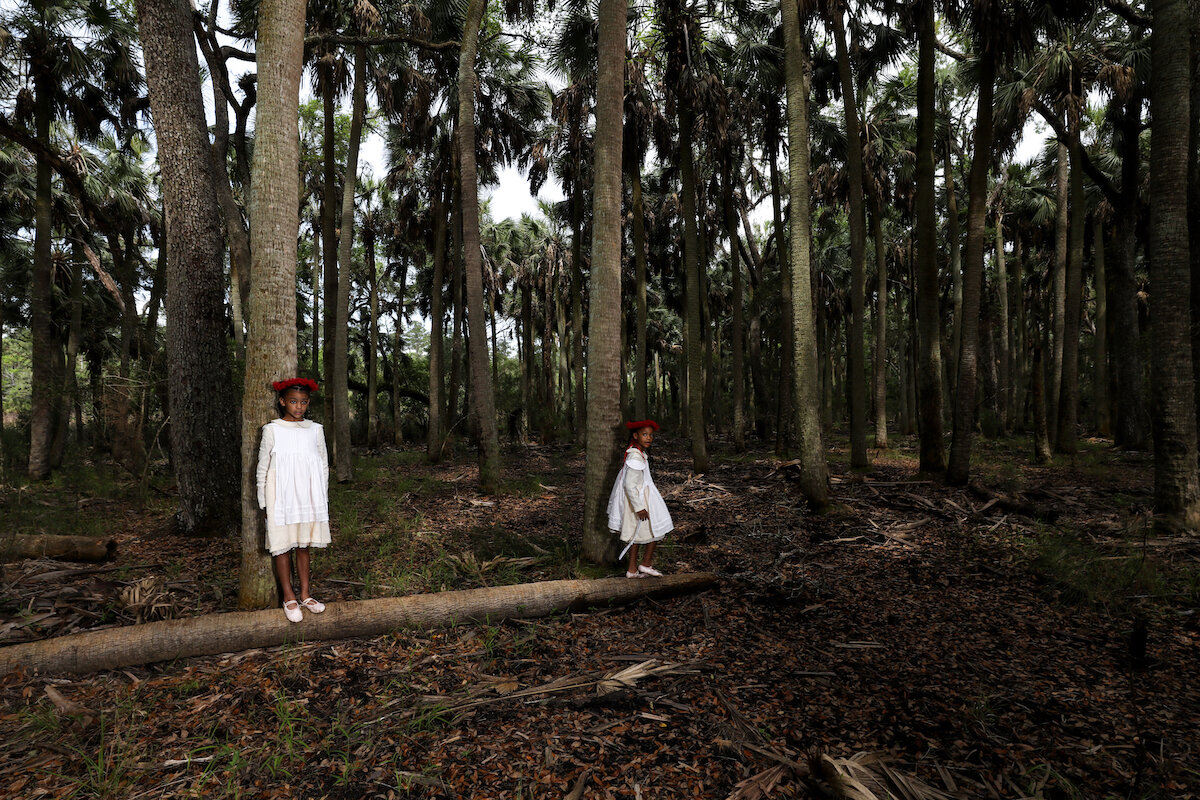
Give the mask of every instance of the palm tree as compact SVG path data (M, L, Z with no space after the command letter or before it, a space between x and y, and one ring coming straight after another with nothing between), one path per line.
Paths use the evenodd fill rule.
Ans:
M479 31L487 0L470 0L463 30L458 79L458 137L461 186L464 265L466 271L468 312L471 335L469 343L474 410L480 431L479 478L481 491L491 495L499 488L500 458L493 388L489 370L483 306L483 281L480 244L474 101L476 83L475 62Z
M168 377L173 389L170 395L171 439L179 488L178 526L183 533L222 534L236 529L235 517L237 432L227 344L225 338L223 246L220 214L210 201L216 192L191 25L191 10L186 0L138 0L137 9L163 184L163 200L170 223L166 232L166 248L170 254L166 294Z
M827 506L829 498L825 451L822 437L816 340L812 308L809 259L810 235L808 131L808 95L810 88L809 60L802 45L798 3L781 0L784 39L789 155L789 186L793 204L790 252L793 307L795 380L794 387L796 425L800 443L801 490L810 504L819 507Z
M260 90L256 117L251 218L252 254L251 293L242 420L242 556L239 574L239 607L260 608L276 604L276 586L269 557L263 548L262 520L257 505L255 477L259 427L273 417L274 399L270 382L294 375L297 369L295 286L299 195L298 95L301 75L305 1L301 0L262 0L258 15L257 64Z
M1200 526L1200 478L1197 465L1197 434L1190 331L1190 263L1188 233L1188 185L1190 103L1189 16L1185 0L1153 0L1154 34L1152 42L1151 111L1154 123L1151 132L1150 194L1152 199L1150 227L1152 342L1152 383L1155 395L1153 422L1155 459L1155 524L1162 529L1196 531Z
M599 11L597 92L596 111L596 168L594 173L592 259L589 291L594 310L589 319L588 380L583 549L585 557L600 564L607 558L613 539L607 528L606 507L607 489L617 472L619 443L622 315L614 310L621 308L621 251L622 151L627 5L626 0L602 0Z

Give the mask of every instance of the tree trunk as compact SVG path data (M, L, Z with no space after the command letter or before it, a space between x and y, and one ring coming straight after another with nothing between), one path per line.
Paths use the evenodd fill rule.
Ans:
M572 201L574 209L572 253L570 281L571 285L570 301L571 309L571 354L572 380L574 392L572 425L576 444L581 447L586 439L585 408L584 346L582 305L583 291L582 254L583 246L583 234L582 191L578 191Z
M948 129L944 157L944 179L947 208L947 245L949 252L949 269L951 277L953 316L951 334L950 364L948 366L951 386L957 379L958 356L961 344L962 320L962 288L961 233L960 216L955 185L952 159L954 131Z
M327 392L331 399L329 424L333 437L333 471L338 482L347 482L353 478L348 387L349 347L348 343L352 245L354 237L355 203L358 160L362 136L363 119L365 115L366 75L366 49L363 44L355 47L353 78L351 124L349 134L347 163L343 177L337 260L338 265L332 362L327 378Z
M801 31L797 4L781 0L784 31L789 154L789 186L792 199L791 214L790 265L793 306L792 322L793 326L795 419L800 448L801 490L810 504L819 508L829 503L826 457L821 426L818 368L811 281L810 248L811 224L809 200L810 196L808 98L811 85L810 64L800 39Z
M980 81L972 159L968 185L969 198L963 282L963 323L953 421L954 425L950 460L947 472L947 482L964 486L968 481L975 422L978 332L982 290L984 241L987 206L987 179L991 161L992 141L993 98L996 68L996 53L986 48L980 59Z
M1063 299L1063 319L1062 366L1055 445L1055 451L1066 454L1074 454L1077 449L1077 412L1079 400L1078 366L1080 330L1082 307L1082 280L1084 245L1084 232L1087 213L1082 174L1079 113L1079 109L1068 109L1070 170L1069 175L1070 209L1069 237ZM1077 77L1072 76L1073 93L1071 103L1082 103L1082 93Z
M640 581L617 578L598 580L561 580L329 604L324 614L307 616L301 624L286 623L279 611L221 613L93 631L0 648L0 677L19 670L41 674L83 674L163 661L302 642L374 637L401 629L441 627L476 621L492 624L505 619L529 619L567 611L624 604L643 597L662 597L703 590L717 583L715 574L691 573Z
M399 263L399 278L400 288L397 300L396 316L394 324L392 356L392 384L391 397L393 420L393 441L396 447L400 447L404 445L403 421L399 390L400 384L399 370L402 361L403 349L403 330L405 303L407 292L408 264L402 258Z
M691 441L692 471L697 474L707 472L708 459L704 410L703 346L701 320L702 288L703 284L699 254L699 236L697 227L696 186L692 145L693 114L687 99L679 98L679 144L680 152L681 210L684 228L684 249L683 258L686 286L685 295L685 340L687 388L687 420L689 437Z
M742 272L738 248L738 216L734 204L733 181L733 165L727 161L723 183L725 216L730 256L730 266L732 281L732 315L730 332L731 364L730 374L732 401L732 438L736 452L745 452L745 411L744 322L744 294Z
M161 171L166 218L167 278L167 362L170 385L170 436L178 487L179 507L174 521L183 534L225 535L237 530L236 508L238 435L226 335L224 258L220 211L212 201L217 192L207 132L189 4L184 0L138 0L137 7ZM129 260L133 242L127 238L125 258ZM291 291L286 299L295 306Z
M995 221L995 250L996 285L998 304L998 316L996 334L998 378L998 397L1000 434L1007 433L1011 425L1011 387L1012 381L1011 366L1010 315L1007 266L1005 248L1004 214L1002 209L998 209Z
M379 320L380 311L375 244L375 231L370 225L364 225L363 230L364 255L369 295L368 302L370 315L368 349L366 361L367 370L367 403L368 445L373 448L378 446L379 440L378 384Z
M775 238L776 261L779 269L780 291L780 340L779 387L789 387L793 385L794 372L798 368L794 361L795 344L794 339L795 321L792 317L795 300L792 295L794 284L790 271L794 265L789 252L785 247L784 227L781 202L783 192L782 179L776 162L777 148L773 147L772 137L768 134L769 153L768 164L770 169L772 189L772 204ZM794 399L790 391L778 391L776 398L776 430L775 453L782 456L787 450ZM807 125L807 94L805 100L805 125Z
M432 208L434 230L433 273L431 291L429 374L429 392L427 436L427 458L433 464L440 462L443 452L443 389L444 383L443 334L444 316L443 300L447 228L447 209L444 202L446 174L444 170L439 177Z
M53 463L57 466L62 464L69 432L69 422L72 411L80 409L77 375L78 356L82 331L82 266L84 258L81 248L77 242L72 249L70 287L70 324L68 336L65 367L63 371L62 392L59 420L56 427L52 459ZM81 439L82 433L77 424L77 438ZM79 413L76 419L82 419Z
M635 334L633 361L633 417L644 420L649 412L647 388L650 381L649 368L650 359L646 349L646 327L648 319L648 308L646 302L646 210L642 201L642 170L635 165L629 169L629 180L633 218L633 250L634 278L636 285L634 300L637 305L637 330ZM596 235L594 217L592 227L592 236Z
M918 365L916 387L919 408L920 468L921 472L939 472L945 469L945 453L943 437L942 370L940 347L940 324L935 191L934 180L934 101L935 37L933 3L927 3L924 8L919 34L917 106L916 191L915 205L916 225L916 316L918 339Z
M526 283L520 286L521 306L521 332L520 330L522 396L523 404L522 408L523 432L527 440L536 420L530 409L535 407L534 389L535 383L535 354L533 340L532 290Z
M498 491L501 468L493 385L490 378L483 299L483 280L480 241L474 108L476 81L475 64L478 35L487 0L470 0L461 46L458 77L458 138L462 204L464 267L466 272L468 312L470 329L469 354L473 400L472 404L480 435L479 466L480 490L487 495Z
M463 315L464 305L463 289L464 275L462 236L462 221L463 197L461 189L461 167L456 143L454 202L451 212L451 262L452 266L451 283L452 312L451 317L451 342L446 411L446 438L450 439L459 422L458 405L462 380Z
M850 423L851 467L861 469L869 467L866 440L866 372L864 339L866 230L861 137L853 77L846 41L842 12L839 7L831 15L843 102L847 142L847 165L849 204L849 224L851 275L851 315L847 327L847 359Z
M1051 301L1050 318L1051 344L1047 401L1049 436L1052 443L1057 443L1058 408L1062 389L1063 347L1066 334L1066 304L1070 217L1070 171L1068 146L1060 141L1057 147L1058 166L1056 183L1057 215L1055 237L1055 257L1051 281Z
M621 299L622 197L623 108L627 15L627 0L602 0L599 12L599 42L594 169L592 250L589 292L593 309L588 322L588 363L583 543L583 556L594 563L612 562L617 543L607 524L607 497L621 463L621 437L619 394L621 378ZM642 367L641 380L634 390L646 410L644 303L639 309L639 356ZM639 255L642 291L644 287L645 251ZM638 225L639 216L635 207L633 224ZM635 177L635 192L641 190Z
M336 464L338 439L335 431L333 387L329 385L336 365L335 346L339 281L338 272L336 145L336 102L332 58L330 54L319 59L317 70L322 73L321 90L323 109L323 183L321 201L321 242L324 277L324 305L323 342L326 389L324 403L331 458Z
M0 562L9 562L29 558L49 558L72 561L84 561L97 562L105 560L114 555L117 547L116 539L99 539L87 536L53 535L5 535L0 538Z
M872 212L872 222L876 267L876 294L873 393L874 397L874 446L878 449L888 449L887 417L887 308L888 304L887 273L887 256L884 239L883 222L884 212L881 199Z
M1117 427L1114 439L1117 445L1132 450L1146 450L1149 443L1149 422L1143 385L1142 351L1138 309L1137 260L1141 149L1139 145L1142 122L1143 94L1135 89L1120 118L1122 150L1121 155L1121 199L1115 240L1120 244L1119 256L1115 263L1112 289L1113 329L1122 333L1114 341L1113 353L1117 377Z
M1154 458L1154 511L1156 528L1169 531L1184 530L1194 533L1200 525L1200 484L1197 461L1197 425L1192 367L1190 316L1190 260L1188 230L1188 188L1190 101L1189 21L1187 0L1151 0L1155 31L1151 47L1151 112L1154 122L1151 132L1150 181L1151 212L1150 231L1151 314Z
M1051 460L1051 454L1046 417L1043 353L1043 348L1040 335L1035 335L1031 376L1032 385L1031 398L1033 406L1034 430L1033 443L1034 451L1033 455L1035 464L1048 464Z
M312 355L311 368L311 374L313 378L318 378L322 375L321 354L321 335L318 330L321 323L321 300L322 272L321 241L319 229L319 220L315 216L312 221L313 235L313 255L312 276L313 298L312 333L311 351Z
M252 266L242 424L242 555L239 573L239 607L244 609L269 607L277 603L277 589L270 558L265 549L264 519L257 505L256 466L260 427L277 416L271 382L294 376L297 366L295 289L299 191L298 97L301 73L305 11L304 0L263 0L260 6L257 47L258 93L250 211Z
M1104 437L1112 436L1112 418L1109 392L1107 282L1105 251L1104 227L1098 217L1093 216L1092 222L1093 234L1093 252L1094 274L1093 282L1096 298L1094 352L1094 396L1097 434Z
M27 472L31 480L43 480L49 476L51 469L57 388L55 377L54 361L57 345L52 318L54 264L51 251L52 242L53 198L51 166L45 157L35 154L35 214L32 283L30 297L31 374L30 383L30 445ZM40 73L35 79L35 127L38 141L48 148L52 115L50 78Z

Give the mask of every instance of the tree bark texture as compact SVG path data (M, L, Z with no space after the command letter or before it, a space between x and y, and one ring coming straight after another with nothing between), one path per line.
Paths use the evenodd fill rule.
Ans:
M475 95L476 84L475 61L480 25L488 0L470 0L461 46L458 77L458 137L462 206L464 268L466 273L468 314L472 404L479 431L479 478L481 490L487 495L498 491L501 467L493 387L488 362L482 264L480 249L480 230L477 171L476 166Z
M239 608L263 608L277 603L277 590L271 560L265 548L264 520L257 503L256 470L260 427L277 416L272 381L293 377L297 368L296 320L296 275L299 192L298 96L301 73L305 8L304 0L264 0L260 7L257 45L258 93L250 212L252 265L242 423L242 555L239 576Z
M54 364L57 344L52 318L54 264L52 258L53 193L51 179L51 165L45 157L35 154L35 215L32 281L30 298L31 373L30 444L27 471L31 480L44 480L51 473L57 387ZM35 78L35 132L38 141L48 147L52 114L50 77L40 74Z
M789 248L793 313L794 381L792 385L796 426L800 446L801 490L809 503L818 509L829 503L828 474L821 422L820 386L810 268L811 215L809 201L811 195L810 178L808 100L811 83L810 65L802 44L798 5L787 0L781 0L784 38L789 154L789 185L792 202L792 234Z
M622 200L623 103L627 20L627 0L602 0L599 13L599 56L597 85L592 250L589 292L593 309L588 321L586 446L583 547L584 557L596 563L606 563L615 555L616 541L607 524L607 493L621 466L621 409L620 405L622 300L621 296ZM644 370L644 328L639 330L640 351ZM645 403L645 386L635 388Z
M1082 281L1084 246L1084 235L1087 212L1084 192L1079 118L1080 112L1077 108L1068 109L1069 131L1068 155L1070 159L1069 182L1070 217L1063 299L1063 332L1060 393L1057 408L1055 451L1072 455L1077 449L1077 416L1079 400L1079 345L1082 310ZM1068 102L1083 102L1076 91ZM1073 87L1078 88L1073 77Z
M873 394L874 398L874 446L878 449L888 449L887 417L887 310L888 304L887 273L887 256L884 238L883 219L884 213L881 200L876 205L872 214L872 221L876 268L876 304L875 309Z
M166 222L166 247L170 254L167 269L166 314L168 320L166 342L168 379L170 383L170 434L179 501L176 524L183 534L226 535L236 530L238 432L226 336L224 254L220 209L212 200L217 193L203 104L190 7L186 0L137 0L137 10L160 167Z
M330 398L330 414L328 428L333 435L333 470L339 482L347 482L353 478L348 387L349 347L349 300L351 277L351 262L354 231L357 171L366 101L366 47L361 45L355 48L353 76L351 122L348 145L348 156L342 183L342 198L338 236L336 302L334 308L334 333L331 365L327 375L327 393Z
M397 629L451 626L472 621L494 623L506 619L529 619L564 611L617 606L645 597L662 597L703 590L717 583L715 574L691 573L638 581L615 578L596 580L562 580L330 604L322 615L307 615L302 623L289 623L279 609L215 614L93 631L0 648L0 676L20 670L40 674L84 674L124 667L291 643L378 636Z
M1097 217L1093 217L1092 225L1093 235L1094 290L1095 294L1094 381L1095 421L1098 435L1107 437L1112 435L1112 413L1109 387L1107 273L1106 266L1104 226Z
M847 327L847 360L850 420L851 468L865 468L869 466L866 441L866 374L864 333L865 295L866 222L863 186L863 173L861 137L853 76L846 41L842 12L839 7L831 14L843 103L847 144L848 205L851 269L851 315Z
M918 350L917 386L920 451L919 463L921 472L939 472L945 469L945 448L943 438L943 401L937 249L936 210L934 176L934 102L935 36L933 8L931 2L923 8L919 37L917 102L916 197L915 254Z
M448 172L443 171L432 206L434 232L433 273L431 288L429 375L429 393L427 435L427 457L431 463L438 463L442 459L444 422L443 418L444 354L444 302L445 264L447 229L447 208L443 200Z
M646 239L641 174L640 166L635 165L630 170L632 218L632 240L634 251L636 294L636 321L634 375L634 417L639 420L648 418L648 353L647 328L648 320ZM595 232L593 221L593 237Z
M981 55L979 92L973 143L972 163L968 181L968 216L963 278L963 323L953 421L954 425L950 459L947 471L947 482L964 486L968 479L976 415L977 350L979 339L979 320L981 309L988 173L991 161L992 140L993 98L996 69L996 53L986 48Z
M701 321L702 281L696 201L696 187L692 141L694 116L689 106L690 99L679 98L681 209L684 229L685 313L685 340L687 387L687 418L692 458L692 471L698 475L708 470L708 458L704 412L703 337Z
M1192 368L1190 317L1190 261L1187 217L1190 107L1189 17L1187 0L1151 0L1154 28L1152 54L1150 192L1152 200L1150 227L1151 312L1153 411L1152 417L1155 461L1154 511L1157 528L1195 532L1200 526L1200 479L1197 462L1197 426Z
M1070 217L1070 167L1069 150L1067 144L1060 141L1057 147L1057 169L1056 190L1057 212L1055 236L1055 258L1052 269L1050 321L1051 341L1047 402L1049 434L1052 444L1057 442L1058 409L1062 387L1063 347L1066 334L1066 304Z

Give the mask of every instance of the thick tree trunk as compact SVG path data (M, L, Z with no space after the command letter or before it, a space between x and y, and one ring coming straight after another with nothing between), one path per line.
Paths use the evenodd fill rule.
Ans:
M168 321L166 345L170 391L171 446L179 489L179 508L174 520L184 534L225 535L237 530L236 508L238 436L225 326L223 241L219 208L212 202L217 190L207 132L189 4L184 0L137 0L137 10L162 177L168 253L166 307ZM125 256L129 260L133 241L126 239Z
M918 339L916 388L919 408L920 470L924 472L939 472L945 469L945 450L943 438L943 395L940 344L940 324L935 191L934 180L934 99L935 39L933 3L925 5L920 25L918 63L915 225L917 326Z
M963 323L954 411L954 425L950 460L947 470L947 482L964 486L968 480L975 425L975 401L977 370L978 327L981 308L988 172L991 161L992 141L993 98L996 68L996 54L989 49L981 53L979 90L971 167L968 183L969 198L963 280Z
M789 186L792 199L790 254L793 312L794 381L795 417L800 448L801 490L810 504L816 507L825 507L829 501L826 458L821 425L818 366L811 282L810 245L811 234L808 99L811 86L810 64L800 39L800 23L797 4L781 0L784 35L789 154Z
M0 537L0 561L13 561L29 558L50 558L74 561L102 561L110 557L115 553L117 545L115 539L100 539L84 536L54 535L19 535Z
M623 109L627 14L627 0L602 0L599 12L599 56L597 84L592 251L589 293L593 308L588 325L587 430L584 496L583 555L593 563L606 563L613 559L616 541L607 524L607 493L620 467L621 439L619 388L621 380L621 281L621 229ZM639 358L643 370L636 390L645 411L645 321L639 325ZM640 257L644 291L644 252ZM639 216L634 210L635 226Z
M846 40L841 8L831 14L842 94L847 142L847 161L851 274L851 315L847 327L847 360L850 420L851 468L869 467L866 440L866 373L864 331L865 301L866 218L863 190L862 149L854 82Z
M494 623L506 619L529 619L566 611L620 605L645 597L662 597L703 590L717 583L717 577L709 573L690 573L638 581L615 578L596 580L562 580L329 604L323 615L307 615L301 624L288 623L279 610L223 613L93 631L0 648L0 677L18 670L41 674L83 674L164 661L301 642L378 636L400 629L450 626L471 621Z
M779 332L780 338L779 387L792 387L796 368L794 335L795 321L792 317L795 299L791 296L795 285L790 270L794 267L789 250L785 245L789 241L785 235L781 202L783 193L782 178L776 162L777 148L772 148L768 157L772 187L772 206L775 237L775 253L779 272L780 300L779 316L780 320ZM776 425L775 451L777 455L785 455L789 442L794 399L790 391L779 391L776 396ZM767 140L773 142L769 134ZM807 126L807 109L805 122Z
M265 542L263 519L258 507L255 477L260 427L276 416L271 382L296 375L297 363L295 290L299 192L298 95L301 74L305 9L304 0L263 0L260 6L257 52L258 85L253 174L250 209L252 266L242 424L242 555L239 573L239 608L263 608L277 603L277 588Z
M1189 21L1187 0L1151 0L1155 29L1151 50L1151 111L1154 122L1151 133L1150 182L1151 211L1150 234L1152 368L1155 475L1154 513L1156 527L1166 530L1184 530L1195 533L1200 526L1200 478L1197 461L1197 424L1192 365L1190 318L1190 260L1188 230L1188 188L1190 101Z
M501 468L493 386L490 378L483 304L483 279L480 243L475 123L476 49L481 22L488 0L470 0L461 46L458 77L458 141L461 179L464 267L466 272L468 311L470 329L469 356L471 375L472 405L479 431L479 478L481 491L486 494L495 493L499 487Z
M332 378L335 362L335 330L337 325L338 279L337 198L336 155L336 120L337 106L335 94L333 69L331 56L321 58L318 64L323 108L323 181L320 210L321 218L321 244L324 279L323 295L324 303L323 339L324 367L327 391L324 398L331 459L336 462L337 437L334 428L332 387L328 385Z
M403 328L407 290L408 264L401 258L399 265L399 277L400 289L397 299L396 316L394 324L392 354L392 379L391 400L393 420L393 441L396 447L404 446L403 418L399 392L400 380L399 373L403 352Z
M582 447L586 437L585 408L586 400L585 396L583 314L583 275L582 268L583 234L582 191L572 201L577 216L573 221L573 236L570 280L571 284L570 301L572 383L574 392L572 425L576 444Z
M1033 457L1036 464L1048 464L1051 460L1051 453L1047 423L1043 355L1043 348L1040 335L1035 335L1036 342L1033 347L1031 400L1033 405L1033 423L1034 427L1033 446Z

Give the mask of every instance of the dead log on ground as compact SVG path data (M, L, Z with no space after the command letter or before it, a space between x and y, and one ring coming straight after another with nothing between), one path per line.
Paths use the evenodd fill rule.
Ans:
M1020 499L1000 494L989 489L977 483L971 483L968 488L972 494L981 499L988 501L1000 510L1050 524L1056 522L1060 515L1060 509L1024 501Z
M644 597L657 597L701 590L717 582L710 572L637 580L618 578L595 580L563 580L330 604L321 615L305 614L302 623L288 623L280 609L215 614L88 632L0 648L0 676L19 670L40 673L86 673L190 657L225 653L303 641L318 641L377 636L404 627L422 628L447 626L466 622L538 617L565 610L619 605Z
M35 535L18 534L0 539L0 561L15 561L27 558L47 557L61 560L84 561L102 561L112 556L116 549L116 539L99 539L94 537L54 535L45 534Z

